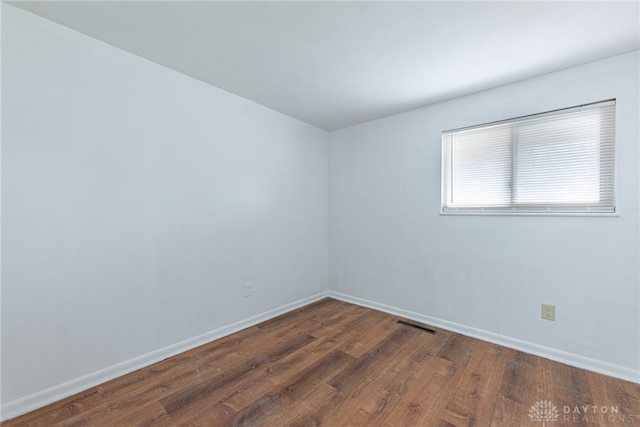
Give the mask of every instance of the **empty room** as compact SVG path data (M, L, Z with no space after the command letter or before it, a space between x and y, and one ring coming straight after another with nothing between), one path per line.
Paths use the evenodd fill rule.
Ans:
M1 275L0 420L3 426L499 426L640 426L640 1L353 1L1 1Z

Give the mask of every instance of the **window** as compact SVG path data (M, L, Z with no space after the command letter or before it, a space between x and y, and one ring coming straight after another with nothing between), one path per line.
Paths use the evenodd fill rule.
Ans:
M442 132L442 213L615 213L615 100L602 102L462 129Z

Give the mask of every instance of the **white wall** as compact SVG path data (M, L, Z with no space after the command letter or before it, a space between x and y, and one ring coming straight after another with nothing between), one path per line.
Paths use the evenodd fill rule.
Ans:
M328 133L112 47L3 3L2 30L2 393L5 418L131 368L200 341L182 341L233 326L313 298L326 289L327 247ZM251 281L254 286L253 297L243 298L243 283Z
M337 297L411 315L454 330L639 382L640 344L639 197L638 56L637 52L385 118L331 133L330 154L330 192L329 285ZM441 131L597 101L617 97L617 217L439 216L440 194ZM542 302L558 306L554 323L539 318Z
M640 355L639 193L638 53L626 55L333 132L328 160L327 133L2 3L2 418L7 418L87 386L309 300L327 289L327 234L329 238L329 288L338 297L410 315L443 326L637 381ZM610 98L618 98L618 217L508 217L440 216L440 133L444 130ZM540 320L540 302L557 304L557 322ZM244 299L241 286L254 282L254 296Z

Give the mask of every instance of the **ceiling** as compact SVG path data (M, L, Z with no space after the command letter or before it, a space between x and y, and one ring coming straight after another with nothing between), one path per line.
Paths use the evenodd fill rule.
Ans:
M324 129L333 130L429 104L612 56L640 49L640 1L629 2L612 1L592 2L567 1L545 2L424 1L420 2L366 1L277 2L273 1L44 1L10 2L17 6L140 56Z

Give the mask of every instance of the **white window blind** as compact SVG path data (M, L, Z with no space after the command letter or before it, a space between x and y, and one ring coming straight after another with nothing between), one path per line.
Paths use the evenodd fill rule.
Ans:
M457 130L447 131L442 134L442 213L510 213L615 213L615 100L602 102Z

